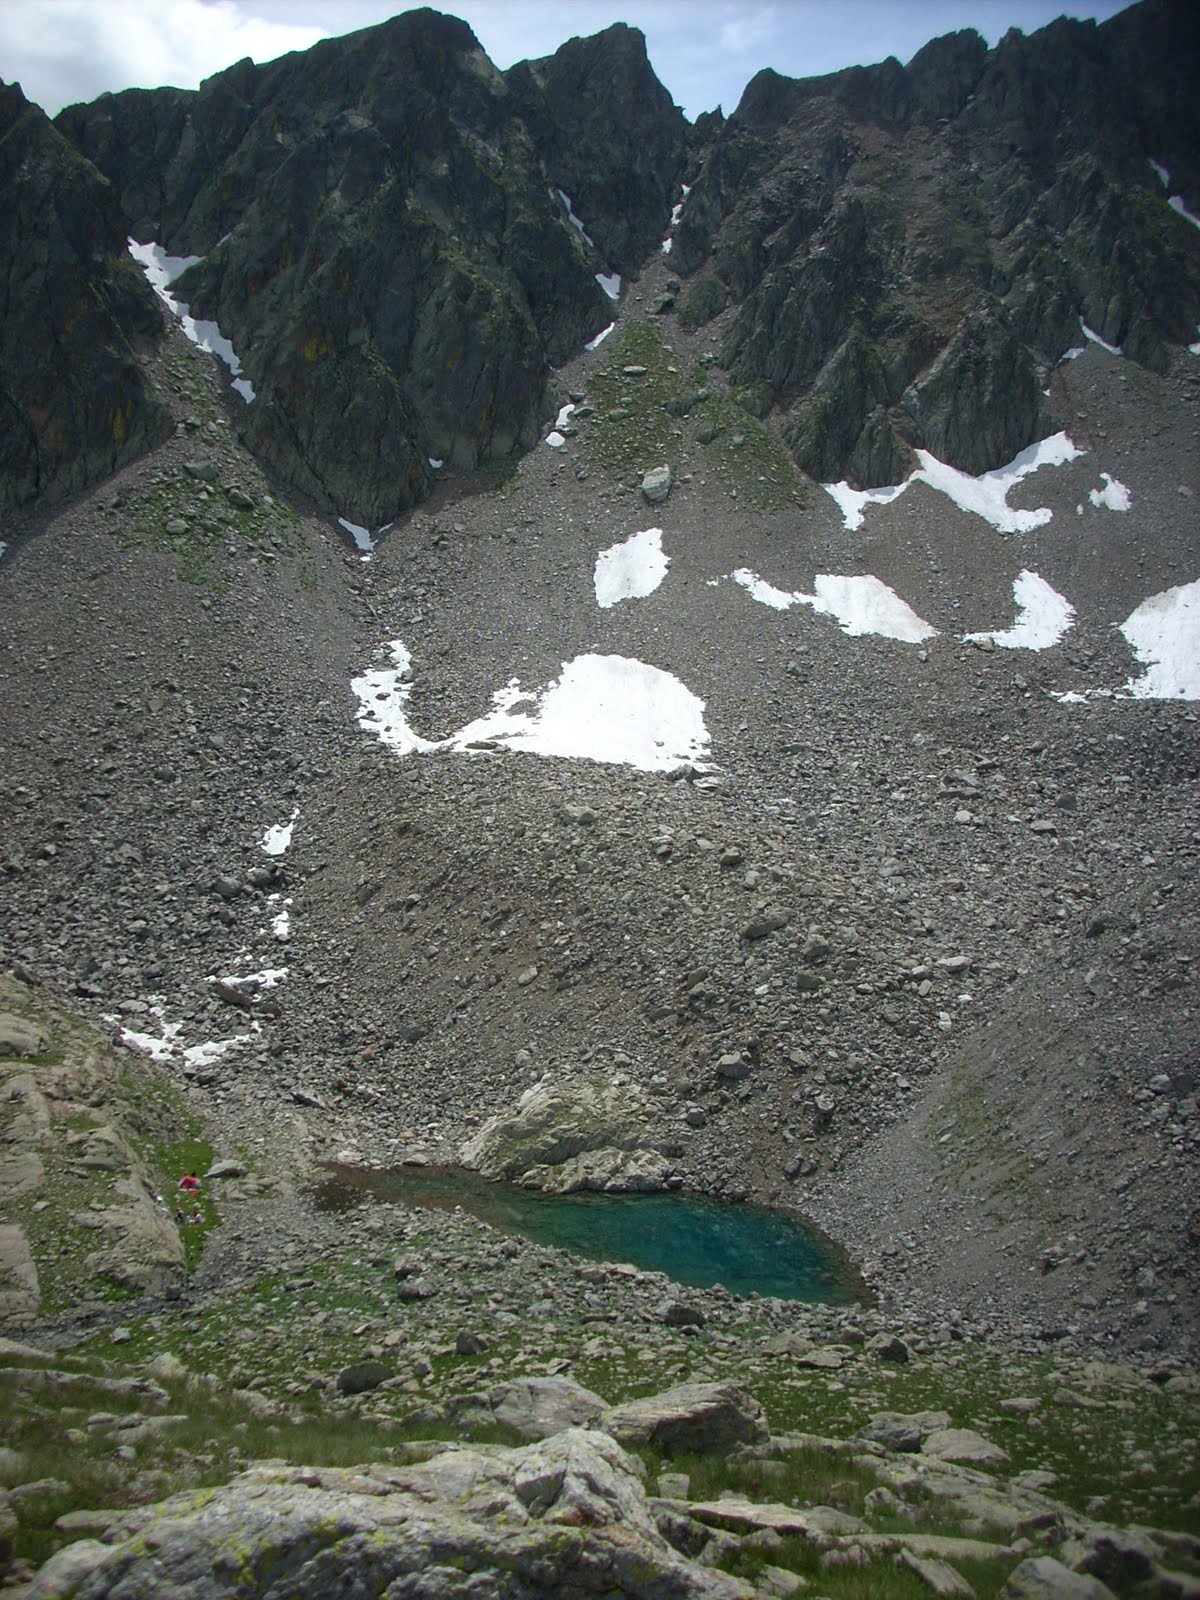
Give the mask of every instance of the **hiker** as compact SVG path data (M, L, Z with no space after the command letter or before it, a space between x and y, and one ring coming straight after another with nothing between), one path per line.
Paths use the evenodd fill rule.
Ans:
M177 1188L183 1194L191 1198L200 1195L202 1186L200 1180L192 1173L186 1173L179 1181Z

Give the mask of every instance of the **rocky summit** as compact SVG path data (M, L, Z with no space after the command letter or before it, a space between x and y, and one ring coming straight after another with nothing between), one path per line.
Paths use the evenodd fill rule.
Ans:
M764 70L733 113L686 122L653 74L640 33L621 25L500 73L462 22L425 10L187 90L128 90L47 118L15 85L1 86L0 437L0 1597L468 1595L1185 1597L1200 1592L1197 1164L1200 241L1199 12L1181 0L1142 0L1101 25L1065 20L990 48L971 31L932 41L914 57L795 83ZM586 1212L610 1196L683 1195L807 1221L842 1265L836 1304L753 1295L552 1246L434 1193L440 1181ZM404 1173L430 1179L422 1205L405 1200Z

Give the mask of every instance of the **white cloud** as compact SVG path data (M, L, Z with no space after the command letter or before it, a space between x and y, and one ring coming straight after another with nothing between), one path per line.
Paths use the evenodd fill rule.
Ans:
M170 0L170 4L155 7L142 0L8 0L0 6L0 54L6 78L20 82L27 96L53 115L66 104L132 85L195 88L202 79L247 56L261 62L293 50L306 49L329 33L325 27L264 19L239 0Z
M722 23L719 35L719 47L722 52L744 55L759 51L774 33L776 20L774 7L768 6L752 11L739 10Z

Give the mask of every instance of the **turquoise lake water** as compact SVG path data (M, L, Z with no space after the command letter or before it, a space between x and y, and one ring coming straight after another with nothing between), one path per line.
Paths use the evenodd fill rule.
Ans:
M827 1241L790 1214L757 1206L725 1204L708 1198L676 1194L630 1195L581 1194L550 1196L488 1181L462 1169L414 1168L380 1171L337 1167L317 1191L319 1202L334 1208L352 1203L365 1192L405 1205L443 1209L461 1208L497 1229L601 1261L631 1263L642 1269L662 1272L680 1284L704 1287L720 1284L738 1295L756 1294L812 1303L851 1303L863 1297L862 1285L844 1256Z

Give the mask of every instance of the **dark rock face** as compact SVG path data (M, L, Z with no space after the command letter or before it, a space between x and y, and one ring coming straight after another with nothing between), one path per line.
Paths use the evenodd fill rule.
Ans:
M196 93L131 91L63 112L59 125L111 178L138 236L205 259L180 280L179 296L231 338L258 395L241 420L247 442L292 486L357 521L381 523L425 497L431 483L430 458L465 471L533 445L544 410L548 364L561 362L610 320L610 305L595 280L596 265L548 182L541 157L576 135L595 193L605 193L607 210L596 209L597 241L614 262L629 264L665 226L673 178L682 161L683 121L648 68L641 36L625 29L572 45L527 73L517 94L491 64L464 23L423 10L257 69L246 61L209 80ZM551 180L580 186L565 166Z
M915 444L970 472L997 467L1053 425L1041 397L1047 367L1081 339L1079 319L1138 362L1163 371L1170 346L1191 340L1200 314L1200 237L1172 210L1150 160L1169 168L1172 192L1197 197L1200 116L1187 85L1200 67L1200 13L1180 0L1146 0L1102 26L1061 20L1028 39L1013 31L991 52L972 31L932 41L904 68L894 61L797 83L765 70L750 83L735 115L719 127L675 234L675 261L700 287L684 295L684 314L694 324L734 303L721 354L737 383L765 383L784 416L784 434L800 466L822 480L846 476L862 487L897 481Z
M170 419L146 383L137 355L161 335L162 319L153 295L127 253L123 217L109 185L55 129L40 109L27 102L18 86L0 86L0 192L4 197L4 225L0 229L0 279L5 313L0 322L0 506L59 501L110 473L168 433Z
M513 67L505 76L535 137L538 152L553 183L569 195L605 262L623 274L631 271L660 244L671 208L678 199L687 157L687 124L648 64L643 34L620 22L591 38L569 40L553 56Z

